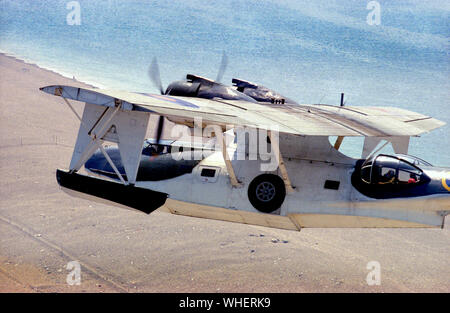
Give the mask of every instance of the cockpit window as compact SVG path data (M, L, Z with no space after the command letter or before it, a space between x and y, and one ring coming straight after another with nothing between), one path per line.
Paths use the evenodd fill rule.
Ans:
M145 155L159 155L169 153L169 146L157 144L153 144L148 142L147 141L144 145L142 153Z
M416 167L411 164L406 162L407 161L400 160L399 164L398 177L398 182L403 184L407 184L416 183L420 181L420 178L423 172Z
M361 179L368 184L377 184L381 185L390 184L413 184L421 181L422 171L418 168L404 160L395 157L383 155L379 155L364 162L361 168Z
M399 160L395 158L387 156L381 155L374 159L372 168L371 183L384 184L391 184L395 182L396 177L396 173L398 166Z
M394 182L396 177L396 169L394 168L387 167L383 167L379 170L381 170L381 176L380 174L377 180L378 184L389 184Z
M399 170L398 178L398 182L403 184L407 184L416 183L420 181L421 173L405 171L403 170Z
M370 164L362 167L361 170L361 177L364 182L370 184L371 180L371 172L372 168L371 163Z
M396 154L395 156L400 159L408 162L416 166L433 166L433 165L417 157L409 155L400 154Z

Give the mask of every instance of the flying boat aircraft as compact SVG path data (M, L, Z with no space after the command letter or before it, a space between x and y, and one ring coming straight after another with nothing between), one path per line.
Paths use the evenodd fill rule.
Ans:
M266 87L240 79L232 79L233 86L226 86L218 81L188 74L186 81L174 82L163 90L156 61L153 61L150 75L162 94L138 93L58 85L42 87L42 91L62 98L74 110L69 100L84 102L84 110L71 161L68 170L58 169L56 175L59 186L72 195L150 213L158 209L175 214L293 230L309 227L443 227L445 217L450 211L450 169L434 166L416 157L408 155L410 137L421 135L446 124L436 119L400 108L314 104L300 104ZM162 140L161 135L165 119L193 130L197 127L204 133L212 125L208 143L191 140ZM349 158L339 150L344 137L365 137L360 159ZM145 139L151 115L160 115L155 139ZM390 143L396 154L388 155L379 153L380 149ZM257 133L256 151L252 142L252 131ZM336 144L330 144L329 138L337 136ZM268 166L268 160L276 160L274 167ZM118 147L105 147L105 143L113 143ZM88 175L80 173L83 166Z

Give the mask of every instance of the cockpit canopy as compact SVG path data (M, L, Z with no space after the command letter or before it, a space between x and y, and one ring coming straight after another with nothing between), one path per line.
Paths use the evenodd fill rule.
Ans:
M386 184L416 184L421 182L425 178L422 170L414 164L422 164L430 167L430 164L420 159L421 162L409 162L412 160L416 160L416 158L409 156L407 158L400 156L392 156L380 154L366 160L361 167L361 178L364 183L369 184L377 184L381 185Z

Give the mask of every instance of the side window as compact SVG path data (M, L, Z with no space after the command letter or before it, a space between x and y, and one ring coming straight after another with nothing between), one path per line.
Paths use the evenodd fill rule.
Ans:
M151 144L147 144L146 146L145 144L143 151L141 152L145 155L149 155L148 156L154 155L156 154L156 150L154 146Z
M147 155L152 156L165 154L170 152L169 150L169 146L164 145L160 145L148 143L147 142L144 146L142 153L145 155Z
M201 176L206 177L215 177L216 169L204 168L201 171Z
M381 184L387 184L394 183L396 174L396 169L388 167L382 167L381 170L381 174L378 180L378 183Z
M419 169L403 161L400 161L399 166L398 182L401 184L410 184L417 183L421 180L422 173Z
M199 171L199 176L198 176L201 182L208 183L215 183L217 180L219 175L220 169L220 167L206 166L200 166Z
M390 156L382 155L378 155L375 159L373 163L373 168L372 172L371 183L380 184L392 184L396 183L397 170L399 161L398 159Z
M416 172L411 172L403 170L399 170L399 172L398 179L399 183L405 184L418 183L420 180L420 174Z
M409 179L409 174L411 173L401 170L399 170L398 180L403 183L408 181Z

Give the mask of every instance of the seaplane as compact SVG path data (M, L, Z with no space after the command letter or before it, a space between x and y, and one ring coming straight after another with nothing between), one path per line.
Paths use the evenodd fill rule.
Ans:
M187 216L299 231L303 228L397 228L444 227L445 216L450 213L450 169L436 166L408 154L410 139L446 124L434 118L407 110L393 107L349 106L344 104L342 96L340 105L314 104L300 104L266 87L241 79L232 79L232 87L220 83L221 71L216 81L188 73L185 81L174 82L163 90L157 63L155 59L148 74L161 94L142 93L58 85L41 87L40 91L62 98L81 122L72 156L68 169L56 169L56 177L60 187L70 195L132 209L150 214L156 210ZM360 158L349 157L339 150L345 137L364 137L364 142ZM166 120L173 123L178 139L170 140L160 138ZM159 116L155 138L146 138L150 120L153 115ZM76 113L70 100L85 103L82 117ZM392 146L394 154L384 154L379 151L388 144Z

